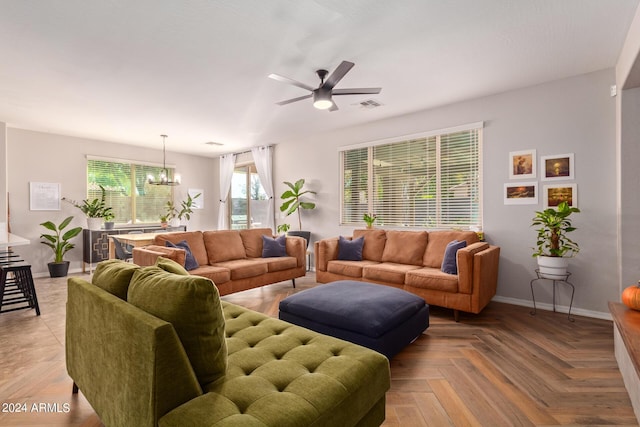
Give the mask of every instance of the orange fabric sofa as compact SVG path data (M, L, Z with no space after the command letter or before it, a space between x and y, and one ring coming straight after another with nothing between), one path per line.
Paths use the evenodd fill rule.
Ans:
M469 231L398 231L378 229L355 230L351 239L364 236L364 242L361 261L344 261L338 259L339 247L339 238L324 239L315 242L315 256L316 278L319 283L326 283L338 280L356 280L392 286L415 294L421 297L429 304L453 309L456 322L459 318L459 311L478 313L485 307L496 293L500 248L478 240L476 233ZM465 240L468 246L458 250L456 255L458 274L448 274L440 271L447 244L454 240Z
M182 241L186 241L199 266L189 271L190 274L207 277L215 283L221 296L287 280L292 280L295 287L295 278L306 276L306 241L299 237L286 237L286 256L262 258L263 244L262 235L272 237L272 230L268 228L259 229L177 232L157 234L152 245L133 249L133 263L142 266L153 265L159 255L173 260L185 267L185 249L166 247L166 240L176 244Z

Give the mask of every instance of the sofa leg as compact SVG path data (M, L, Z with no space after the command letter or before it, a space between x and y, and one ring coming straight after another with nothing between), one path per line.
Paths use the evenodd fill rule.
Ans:
M460 315L459 310L454 309L453 311L454 317L455 322L459 322Z
M296 278L292 279L293 288L297 287L296 286L295 283L295 279Z
M79 390L77 384L74 382L73 381L72 392L73 394L77 394Z

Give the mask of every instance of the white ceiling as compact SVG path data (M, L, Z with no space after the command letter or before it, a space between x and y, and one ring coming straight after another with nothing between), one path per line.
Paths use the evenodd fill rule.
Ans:
M2 0L0 7L0 120L12 127L160 148L162 132L168 134L166 150L211 156L318 133L602 69L614 67L639 0L633 0L255 0ZM307 94L302 89L266 78L272 72L315 86L319 83L314 70L326 67L330 72L344 59L357 64L335 88L382 86L380 95L335 97L340 110L333 112L315 110L310 99L279 107L275 102ZM369 98L384 105L370 110L358 104ZM205 145L208 140L226 144L221 147Z

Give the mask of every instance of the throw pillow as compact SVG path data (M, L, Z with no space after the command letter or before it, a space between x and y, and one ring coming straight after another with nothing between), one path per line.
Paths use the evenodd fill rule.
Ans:
M227 349L225 335L225 322L218 290L211 280L200 276L191 275L185 276L167 272L154 265L137 270L132 279L128 292L129 303L151 314L172 324L186 352L199 382L203 387L224 375L227 367Z
M155 265L165 271L176 274L181 275L189 275L188 271L181 265L173 260L161 256L157 257Z
M446 246L444 257L441 266L441 271L450 274L457 274L457 251L467 246L467 242L464 240L460 241L454 240Z
M172 247L184 249L186 253L185 262L185 269L188 271L195 269L199 267L199 265L197 261L193 255L190 247L186 240L184 240L175 244L167 240L165 244L168 247Z
M97 266L92 278L92 283L104 290L126 301L128 289L131 280L134 274L140 267L134 264L128 263L122 260L113 259L100 262Z
M263 244L262 258L275 257L282 257L287 256L286 249L286 236L282 235L274 239L275 238L268 236L264 235L262 236Z
M364 242L364 236L351 240L347 239L340 235L338 245L338 260L362 261L363 248Z

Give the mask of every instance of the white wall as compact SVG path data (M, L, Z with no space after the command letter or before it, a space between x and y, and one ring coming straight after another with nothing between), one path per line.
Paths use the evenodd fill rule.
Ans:
M51 249L39 243L40 235L44 230L39 224L48 220L58 223L71 214L74 218L72 225L86 227L84 216L78 209L67 203L61 203L61 211L31 211L29 204L29 182L40 182L61 183L61 195L70 199L81 200L86 198L86 155L90 155L162 163L162 151L100 141L8 128L7 132L8 172L9 180L8 185L12 232L31 240L31 245L15 248L32 266L32 271L37 275L48 272L46 264L53 259ZM174 197L177 201L185 199L189 188L204 189L204 210L195 210L188 225L189 229L214 229L217 223L218 177L218 159L167 152L167 162L174 165L182 177L182 184L174 189ZM75 239L76 248L66 255L65 259L71 261L71 270L79 270L82 266L82 238Z
M285 190L282 181L306 177L309 189L318 191L316 210L304 212L303 228L314 231L312 240L339 235L350 235L353 229L339 226L339 196L340 192L338 150L340 146L433 130L484 120L484 230L488 241L501 247L498 295L504 300L528 305L531 299L529 283L534 276L535 262L531 255L535 240L535 231L529 226L535 210L542 209L542 196L537 205L503 205L503 185L508 182L508 152L535 148L538 156L571 153L575 155L575 181L578 185L578 203L582 213L576 216L574 222L578 228L573 237L581 245L581 253L571 262L572 282L577 286L573 312L607 317L607 300L618 300L616 241L616 219L615 98L610 97L609 88L615 81L614 69L610 69L545 84L372 123L327 134L309 136L306 140L286 141L276 147L274 161L276 195ZM551 303L551 285L536 289L537 300ZM568 305L568 295L563 288L559 294L560 305ZM538 169L539 190L548 181L541 181ZM294 221L278 218L277 223Z

